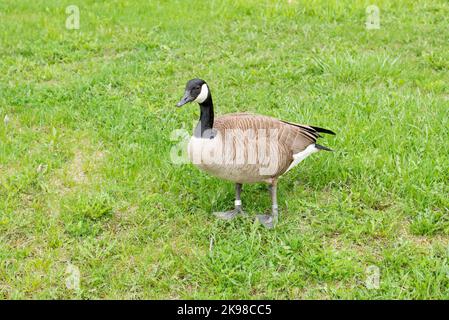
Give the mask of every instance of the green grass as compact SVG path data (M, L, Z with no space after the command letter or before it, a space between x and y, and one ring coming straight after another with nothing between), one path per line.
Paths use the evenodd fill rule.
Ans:
M449 298L449 41L449 4L446 0L414 1L270 1L24 1L1 1L0 7L0 121L9 116L9 124L0 123L0 299L33 298L281 298L418 299ZM195 105L176 110L175 104L182 95L185 82L194 77L205 78L211 86L217 113L250 111L336 130L337 135L321 141L337 152L315 154L281 179L279 186L280 222L275 230L267 230L254 222L254 214L266 211L271 206L265 185L244 186L243 202L249 217L229 222L217 221L210 212L233 207L233 185L202 173L190 165L175 166L170 162L171 132L182 127L190 131L199 111ZM65 7L71 4L79 5L81 29L67 31ZM372 3L380 7L380 30L367 30L365 8ZM66 288L66 270L70 263L80 269L80 290ZM366 288L366 271L371 265L380 268L380 288Z

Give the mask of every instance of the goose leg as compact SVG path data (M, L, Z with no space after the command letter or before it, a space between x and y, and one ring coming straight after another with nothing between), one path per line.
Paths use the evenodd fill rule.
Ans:
M230 220L240 214L244 214L244 213L242 209L241 201L240 197L242 188L242 184L238 183L236 183L235 188L236 194L235 207L233 210L222 212L214 212L214 215L218 218L226 220Z
M267 228L270 229L274 228L274 227L278 221L278 214L277 193L277 182L275 179L269 187L269 190L271 195L272 203L272 214L270 215L257 215L259 222Z

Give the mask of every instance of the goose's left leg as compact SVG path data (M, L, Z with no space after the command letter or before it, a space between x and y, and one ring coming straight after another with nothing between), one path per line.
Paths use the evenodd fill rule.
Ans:
M272 183L269 186L269 190L271 195L272 203L272 214L270 215L257 215L259 222L267 228L269 229L274 228L278 221L278 214L277 193L277 180L273 179Z
M232 211L220 212L214 212L214 215L218 218L226 220L230 220L240 214L244 214L243 209L242 211L242 206L240 197L242 189L242 184L238 183L236 183L235 188L236 196L235 205L235 209L231 210Z

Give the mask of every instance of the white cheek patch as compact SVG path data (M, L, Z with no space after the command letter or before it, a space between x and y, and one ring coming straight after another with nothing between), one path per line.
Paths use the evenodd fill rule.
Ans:
M208 88L209 87L205 84L203 84L201 88L201 92L200 93L194 101L198 103L202 103L207 99L209 91Z

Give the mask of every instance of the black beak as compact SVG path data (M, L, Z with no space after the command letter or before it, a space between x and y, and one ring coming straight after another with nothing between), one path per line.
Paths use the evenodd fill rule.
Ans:
M177 107L180 107L194 100L193 99L192 97L191 97L189 92L186 92L183 98L177 103Z

